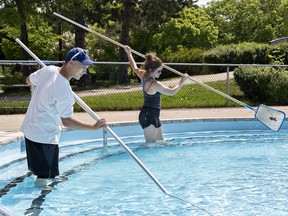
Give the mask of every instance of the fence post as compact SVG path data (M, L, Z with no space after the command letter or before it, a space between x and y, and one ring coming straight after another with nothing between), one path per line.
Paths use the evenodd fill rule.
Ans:
M226 80L226 94L230 96L230 78L229 63L227 66L226 75L227 73ZM229 104L229 100L227 97L226 101L226 105L228 108Z

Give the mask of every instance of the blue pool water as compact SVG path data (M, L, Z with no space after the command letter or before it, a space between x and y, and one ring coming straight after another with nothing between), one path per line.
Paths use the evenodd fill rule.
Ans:
M55 190L43 190L34 186L35 176L27 174L25 154L19 154L19 142L12 143L1 147L1 151L0 178L0 205L15 215L131 215L182 215L244 215L288 215L288 188L287 184L288 176L288 132L285 127L277 133L264 128L256 122L244 121L221 122L217 121L209 122L183 122L168 122L164 125L166 142L146 145L138 125L131 125L112 128L170 193L188 201L194 204L192 206L170 196L165 195L122 147L115 140L109 137L107 149L102 147L102 133L72 131L63 133L60 152L60 172L69 179L62 182L48 181ZM206 125L206 130L200 129Z

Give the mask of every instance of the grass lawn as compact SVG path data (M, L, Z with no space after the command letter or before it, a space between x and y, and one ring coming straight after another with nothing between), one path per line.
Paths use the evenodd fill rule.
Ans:
M240 105L234 102L228 100L224 97L213 92L197 84L191 84L187 85L184 85L176 95L172 96L161 95L161 105L162 109L179 108L192 108L235 107ZM139 110L143 104L143 94L141 90L134 90L136 91L129 92L109 93L108 90L106 95L84 96L80 98L95 111L105 111L128 110ZM27 94L30 94L28 90L27 92L22 92L23 96L19 95L19 93L5 95L5 101L0 103L0 107L5 109L0 109L0 114L10 114L25 113L29 103L27 99ZM235 98L245 103L253 106L254 104L244 98L243 93L232 78L230 81L230 95ZM204 83L226 94L226 81L218 81L216 82ZM75 102L74 110L77 112L83 112L82 108L77 104ZM26 99L24 100L25 95Z
M177 108L193 108L216 107L234 107L239 105L231 101L228 104L226 98L215 93L197 84L192 84L188 85L184 85L178 93L174 96L161 95L161 105L162 109ZM141 108L143 103L143 94L141 90L137 90L139 91L113 94L109 94L97 96L92 96L82 97L82 100L90 106L93 110L97 111L101 111L108 110L106 111L121 110L137 110ZM249 101L243 100L243 92L241 92L239 88L233 80L231 80L230 87L231 96L245 103L249 103ZM218 82L205 83L208 85L222 92L226 93L226 85L225 81L216 81ZM75 107L75 111L84 111L76 103Z

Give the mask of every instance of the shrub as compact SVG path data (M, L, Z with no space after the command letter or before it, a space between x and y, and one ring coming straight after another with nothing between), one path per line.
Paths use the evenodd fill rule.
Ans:
M271 46L270 50L269 50L268 54L270 61L271 64L288 64L288 44L286 43L282 43L275 45Z
M234 73L234 77L236 82L247 97L252 101L262 103L266 103L272 105L284 105L288 104L288 76L287 71L281 68L265 67L261 67L243 66L236 69Z
M188 49L190 48L181 47L175 52L169 49L164 52L160 57L161 58L163 62L180 63L202 63L203 61L203 50L198 48ZM190 75L196 75L203 74L202 67L203 66L193 66L179 65L177 66L170 66L172 67L176 70L180 71L182 73L187 73ZM160 76L163 78L168 78L171 73L164 73Z
M206 63L227 64L236 63L232 60L237 56L236 50L236 45L232 45L234 44L230 45L221 45L207 51L203 54L203 61ZM209 72L210 71L214 73L220 73L226 71L226 66L206 66L205 69L205 71ZM233 70L235 68L229 68Z
M207 51L203 55L203 59L205 63L231 64L269 64L270 60L268 54L272 47L267 44L249 43L245 42L240 44L221 45ZM205 69L207 70L213 71L217 73L225 71L225 67L209 67ZM235 67L232 67L230 69L234 71Z
M19 87L19 86L16 87L13 85L18 84L26 84L26 78L22 73L18 72L16 72L12 75L11 73L7 72L5 72L3 77L1 79L1 84L2 84L6 85L1 89L6 93L11 92L20 92L24 90L27 91L31 90L30 89L30 87L26 86L28 87L23 86Z

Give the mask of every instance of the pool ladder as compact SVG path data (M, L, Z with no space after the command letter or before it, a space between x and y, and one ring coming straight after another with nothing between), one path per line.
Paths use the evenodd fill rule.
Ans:
M108 133L106 128L103 128L103 147L107 147L107 135Z
M7 210L0 206L0 216L13 216L13 214L7 211Z

